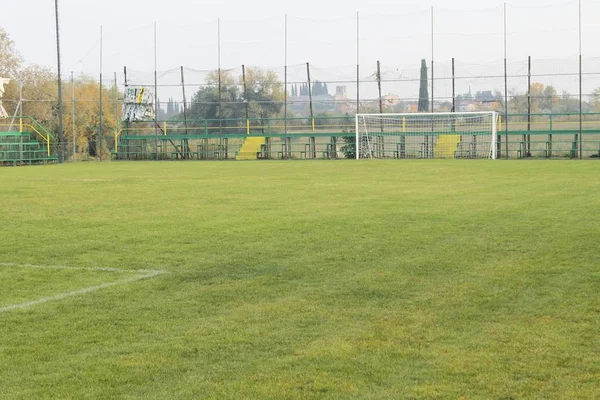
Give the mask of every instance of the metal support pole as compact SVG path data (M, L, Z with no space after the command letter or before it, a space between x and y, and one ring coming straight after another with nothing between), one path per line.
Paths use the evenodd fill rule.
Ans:
M127 73L127 68L128 67L124 66L124 93L128 92L127 91L128 86ZM125 133L128 134L129 122L130 121L125 121Z
M100 30L100 71L99 94L99 123L98 136L96 146L96 154L99 158L100 161L102 161L102 150L103 128L103 111L102 107L103 101L103 75L102 71L103 65L102 66L103 48L103 28L101 25Z
M183 66L180 67L181 77L181 81L183 100L183 113L185 130L185 134L188 135L187 113L187 102L185 89L184 70Z
M432 54L431 61L431 111L433 114L434 110L434 8L432 5L431 10L431 56Z
M22 122L23 112L23 84L22 80L19 80L19 100L18 107L20 119Z
M527 157L531 155L531 137L529 132L531 131L531 110L532 106L531 101L531 56L528 56L528 82L527 105L528 109L527 116L527 127L528 135L527 133L526 153Z
M120 123L119 122L119 108L118 89L117 74L118 73L114 72L114 88L115 110L115 134L114 136L116 139L119 128ZM116 143L114 143L113 145L114 149L116 147Z
M582 9L581 0L579 0L578 4L579 10L579 158L583 160L583 113L582 109L583 107L582 86L583 82L582 77Z
M286 139L285 144L286 142L286 160L290 155L291 149L290 149L287 138L288 128L288 123L287 102L288 98L287 91L287 78L288 80L287 71L287 57L288 23L288 18L286 13L285 16L285 23L284 30L285 28L284 37L284 56L285 60L284 65L284 132Z
M309 103L311 122L312 130L314 133L315 129L315 122L313 106L312 89L311 77L310 72L310 65L308 62L306 63L307 71L308 88L309 98Z
M377 66L376 77L378 85L378 92L379 110L379 114L383 114L382 90L381 83L380 60L377 61Z
M64 162L64 153L63 148L65 140L63 130L63 114L62 91L61 65L60 50L60 40L59 21L58 4L58 0L55 0L55 9L56 31L56 40L57 62L57 73L58 95L58 137L59 141L58 148L58 152L59 162Z
M356 58L357 62L357 72L356 81L357 87L356 110L356 114L360 114L360 25L359 12L357 12L356 28L357 38L356 44L357 56Z
M382 90L381 85L381 77L380 62L378 59L377 64L376 77L378 85L379 114L383 114ZM383 149L382 143L383 139L383 136L378 136L376 144L377 153L378 157L382 157ZM380 131L383 135L384 129L383 119L380 119Z
M157 160L159 159L158 150L158 123L157 119L160 108L160 104L158 104L157 81L157 31L156 20L154 23L154 94L155 112L155 116L154 120L155 124L155 159Z
M243 80L244 96L245 109L246 125L246 134L249 135L250 133L249 109L249 103L247 86L245 65L242 65L242 76Z
M221 67L221 36L220 21L220 17L217 21L218 35L218 110L219 128L219 132L222 136L222 90Z
M452 112L456 112L456 106L455 87L455 60L456 59L452 58Z
M71 100L72 116L71 114L72 120L72 136L73 146L72 144L73 153L72 158L73 156L73 161L76 161L75 156L76 158L76 142L75 119L75 95L74 74L72 70L71 72L71 86L72 92Z
M507 159L509 158L508 149L509 149L508 142L508 127L509 123L508 108L508 89L507 66L507 16L506 3L504 3L504 69L505 103L505 154L505 158Z

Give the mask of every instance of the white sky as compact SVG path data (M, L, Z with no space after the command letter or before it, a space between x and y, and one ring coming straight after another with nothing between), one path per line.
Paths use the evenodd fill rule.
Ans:
M262 0L237 0L206 2L186 0L157 1L153 0L59 0L63 70L88 73L95 76L99 73L100 26L103 25L103 70L104 74L121 73L125 64L130 70L154 71L153 23L157 22L158 42L158 70L186 67L201 70L215 69L217 65L217 18L221 20L222 68L234 68L244 64L275 68L285 65L284 14L288 13L288 66L308 62L317 67L348 66L356 65L356 11L360 13L360 63L363 70L371 72L379 59L385 68L409 67L417 72L421 58L431 59L431 7L434 6L434 58L441 68L449 66L452 57L470 66L496 64L503 59L503 2L495 0L456 0L452 2L437 0L421 2L370 0L320 1L314 0L284 1ZM514 1L508 4L508 60L525 61L529 54L535 60L574 57L578 54L578 1L544 0ZM54 19L54 0L1 0L0 25L6 29L27 61L52 67L56 64ZM598 57L594 40L600 33L600 0L583 0L583 56ZM339 77L353 74L356 70L339 68ZM542 68L556 68L547 62Z

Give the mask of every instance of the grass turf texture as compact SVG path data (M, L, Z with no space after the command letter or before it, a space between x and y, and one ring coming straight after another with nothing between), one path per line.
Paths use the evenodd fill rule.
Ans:
M1 169L0 262L19 264L63 265L81 268L163 269L166 275L0 314L0 398L482 398L597 398L600 394L600 257L598 253L600 233L600 164L593 162L553 161L412 161L192 163L108 163ZM44 293L33 282L25 296L23 284L34 271L1 266L0 304L10 303L16 295L36 298L53 290L76 289L95 282L101 273L44 272ZM101 281L117 279L114 273Z
M36 301L61 294L70 293L108 283L119 282L136 276L135 272L127 271L122 272L118 271L94 270L70 268L41 268L37 266L21 266L6 264L0 264L0 311L4 312L4 308L13 305L24 305L29 302Z

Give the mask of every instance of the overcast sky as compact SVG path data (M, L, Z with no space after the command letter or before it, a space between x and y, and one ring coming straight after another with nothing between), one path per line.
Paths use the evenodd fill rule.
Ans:
M452 57L468 65L494 64L503 59L503 2L495 0L432 0L428 2L365 0L326 1L308 0L297 1L239 0L205 2L186 0L157 1L153 0L59 0L63 65L63 70L97 75L99 71L100 26L103 25L103 73L122 72L124 64L128 69L151 72L154 68L154 21L157 25L157 56L158 70L177 68L181 65L198 70L217 68L217 18L221 21L221 62L223 68L233 68L243 64L276 68L285 64L284 14L288 14L287 65L309 62L316 67L325 68L356 65L356 12L360 14L360 62L363 69L371 72L379 59L385 68L413 65L416 72L421 58L431 59L431 7L434 7L434 58L440 66L448 66ZM542 0L525 0L508 3L508 59L525 61L529 54L536 60L575 57L578 53L578 1ZM54 67L56 62L54 19L54 0L1 0L0 25L6 29L27 61ZM598 57L595 41L600 31L600 1L583 0L583 55ZM338 79L356 72L351 68L338 68Z

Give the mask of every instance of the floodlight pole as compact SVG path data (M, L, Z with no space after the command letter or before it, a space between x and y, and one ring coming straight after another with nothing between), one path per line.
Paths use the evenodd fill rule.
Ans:
M59 136L58 153L59 161L60 163L64 162L63 146L64 142L63 125L63 115L62 92L61 67L60 50L59 16L58 11L58 0L55 0L55 11L56 33L57 68L58 97L58 138Z

